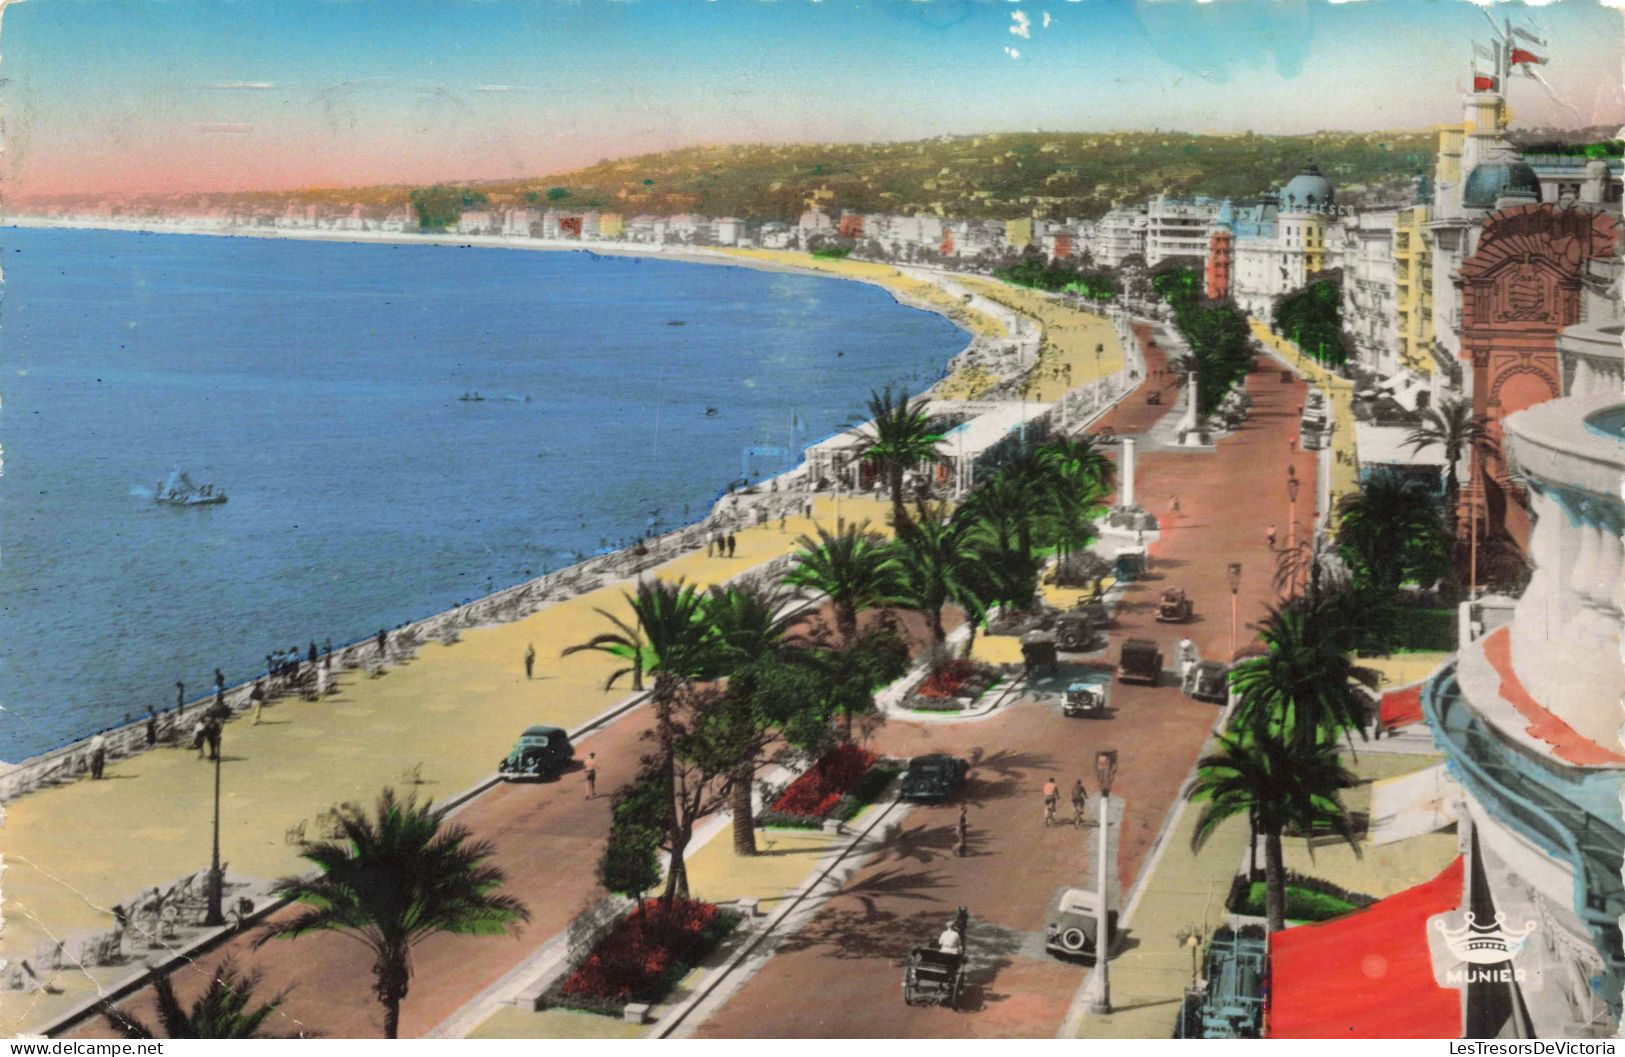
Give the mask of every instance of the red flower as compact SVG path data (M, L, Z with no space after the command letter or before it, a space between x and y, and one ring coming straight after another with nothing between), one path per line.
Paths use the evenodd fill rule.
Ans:
M659 900L648 900L623 919L561 986L564 995L620 1002L630 1001L634 995L660 978L688 953L717 916L715 905L676 900L669 915L661 912Z
M780 794L771 805L773 811L817 817L827 814L847 791L856 784L878 759L876 755L853 745L842 744L830 750Z

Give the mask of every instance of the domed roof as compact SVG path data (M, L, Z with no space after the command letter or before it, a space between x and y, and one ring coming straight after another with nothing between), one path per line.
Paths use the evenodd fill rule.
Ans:
M1333 207L1335 191L1331 182L1322 175L1316 166L1309 165L1291 179L1281 193L1280 204L1282 212L1319 212L1328 211Z
M1463 206L1472 209L1494 209L1500 199L1510 198L1539 203L1541 197L1539 179L1533 168L1511 151L1503 151L1480 163L1469 175L1463 189Z
M1215 219L1214 226L1233 227L1235 220L1235 211L1230 199L1225 198Z

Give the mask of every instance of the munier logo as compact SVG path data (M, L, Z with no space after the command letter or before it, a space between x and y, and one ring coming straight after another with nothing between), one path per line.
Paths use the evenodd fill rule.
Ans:
M1512 962L1524 950L1536 926L1532 920L1521 929L1507 928L1504 913L1497 912L1493 924L1480 924L1472 911L1463 914L1464 924L1455 927L1436 917L1431 923L1454 965L1449 961L1439 962L1444 952L1436 951L1435 968L1446 987L1474 983L1506 983L1527 981L1525 970Z

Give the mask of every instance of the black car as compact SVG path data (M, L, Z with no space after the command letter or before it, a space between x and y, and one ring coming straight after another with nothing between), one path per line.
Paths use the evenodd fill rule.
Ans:
M961 788L966 778L969 767L967 761L945 754L932 754L912 758L901 780L899 799L926 802L946 800Z
M499 771L505 778L534 777L547 778L556 776L569 768L574 758L574 751L567 732L560 728L539 725L527 728L505 758L499 762Z
M1202 661L1197 664L1191 678L1191 684L1188 692L1195 699L1224 705L1228 700L1228 686L1229 666L1217 661Z

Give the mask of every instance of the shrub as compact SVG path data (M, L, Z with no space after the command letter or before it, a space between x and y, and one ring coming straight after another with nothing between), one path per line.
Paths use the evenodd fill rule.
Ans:
M826 752L809 770L799 777L774 800L770 808L776 812L822 818L832 810L842 795L858 783L877 758L874 754L851 744L841 744Z
M849 792L842 796L830 813L830 817L843 822L850 820L880 795L901 770L895 762L882 760L872 766Z
M1352 891L1322 879L1288 870L1286 917L1293 920L1314 922L1327 920L1374 904L1377 900L1368 895ZM1232 913L1260 917L1265 916L1267 903L1266 884L1261 881L1250 883L1244 874L1238 874L1233 882L1225 908Z
M615 1015L629 1002L657 1003L738 924L738 916L721 911L713 904L682 900L676 901L668 914L657 900L646 900L621 921L549 996L549 1003Z
M968 684L985 673L975 661L961 658L942 663L923 681L915 692L916 696L923 698L950 698L975 695L980 689L967 689Z

